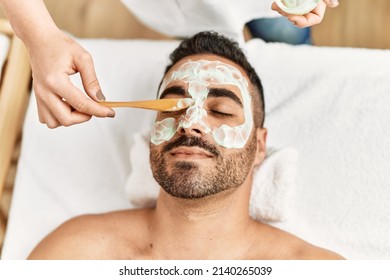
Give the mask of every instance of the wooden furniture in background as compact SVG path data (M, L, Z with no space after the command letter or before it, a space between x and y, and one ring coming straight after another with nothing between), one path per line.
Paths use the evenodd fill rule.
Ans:
M313 27L313 40L315 45L326 46L358 47L365 48L371 48L390 49L390 0L339 0L340 4L339 7L332 9L327 9L325 17L322 23Z
M10 39L10 45L5 63L2 72L0 91L0 185L0 246L3 239L8 213L12 188L16 165L11 163L15 163L19 149L15 149L16 143L20 136L22 124L26 109L30 90L31 78L31 72L28 59L28 55L24 45L14 34L10 26L7 21L0 19L0 33L7 35ZM4 193L5 189L9 193Z
M59 27L78 37L91 38L136 38L159 39L163 39L168 37L146 27L136 19L130 11L118 0L44 0L47 7L54 20Z

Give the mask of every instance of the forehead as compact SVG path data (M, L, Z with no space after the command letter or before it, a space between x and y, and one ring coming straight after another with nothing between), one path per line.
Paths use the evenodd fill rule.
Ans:
M208 71L208 75L214 76L219 76L222 74L229 74L230 78L228 82L236 80L237 82L242 81L247 88L249 84L250 85L248 76L241 66L237 64L226 58L211 54L198 54L196 55L189 56L180 60L175 64L171 68L164 77L166 83L182 80L180 76L174 75L174 73L179 71L183 72L187 72L188 77L184 80L190 81L189 80L193 79L205 81L208 83L213 84L213 80L203 80L207 78L201 75ZM219 83L223 84L220 79Z

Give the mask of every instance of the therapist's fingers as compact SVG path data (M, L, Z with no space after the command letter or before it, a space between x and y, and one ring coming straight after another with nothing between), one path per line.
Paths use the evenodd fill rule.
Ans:
M338 6L339 5L339 1L337 0L323 0L323 2L328 6L326 7L333 8L334 8Z
M101 117L114 117L115 113L112 109L101 105L93 100L87 97L84 93L71 83L70 78L66 75L59 79L57 84L53 88L55 93L56 93L72 107L75 111L92 116ZM50 99L48 100L54 101L54 99ZM52 107L48 104L47 104L50 108Z
M34 86L35 93L37 98L40 121L47 124L51 128L57 127L54 119L58 121L60 125L67 126L84 122L88 120L93 116L102 117L114 117L115 113L112 109L102 106L88 97L76 87L71 82L67 74L57 75L53 78L49 78L50 89L42 86L41 84ZM62 92L62 97L60 94L56 94L56 92Z
M50 111L48 107L39 99L37 98L36 100L37 104L39 120L42 124L46 124L48 128L55 128L60 126L61 125L58 121L53 115Z
M58 121L62 126L69 126L85 122L91 119L92 116L87 114L81 113L75 110L69 105L67 101L62 100L62 99L55 95L52 95L48 96L48 102L50 102L51 106L51 108L55 108L56 109L51 111L52 114Z
M91 119L92 116L81 113L74 110L67 102L62 100L62 98L55 94L44 94L45 98L43 99L37 96L37 100L39 120L41 123L45 124L50 128L55 128L61 126L68 126L85 122Z
M287 18L296 26L301 28L306 27L313 26L311 25L319 24L322 20L324 16L326 8L325 2L320 1L316 8L311 11L311 12L301 16L299 15L289 15Z
M105 101L106 99L101 90L99 82L97 78L92 57L88 52L85 52L75 58L74 61L75 66L75 70L80 73L81 78L84 89L91 98L96 101Z
M271 9L277 12L281 15L286 17L287 16L289 15L281 9L280 8L274 1L271 6Z
M55 106L56 109L53 114L47 106L40 101L37 100L38 106L38 113L40 122L46 124L48 128L56 128L60 126L68 126L85 122L91 119L92 116L83 114L73 110L67 103L59 99L54 96L49 97L55 99L50 103L57 103Z
M325 2L321 1L320 1L316 7L315 9L308 13L303 15L297 15L289 14L280 9L278 5L274 2L273 3L271 7L272 9L276 11L280 14L285 17L293 24L298 27L302 28L311 26L317 24L319 24L322 20L324 16L325 12L327 6L326 6Z
M92 116L103 117L114 117L115 113L112 109L102 106L95 101L105 99L99 94L100 87L98 83L90 54L73 39L61 31L56 29L50 31L36 42L32 41L28 46L33 77L33 84L37 102L40 121L53 128L62 125L67 126L80 123L89 120ZM86 89L87 94L73 85L69 76L80 72L81 68L83 85ZM82 66L84 64L93 66Z

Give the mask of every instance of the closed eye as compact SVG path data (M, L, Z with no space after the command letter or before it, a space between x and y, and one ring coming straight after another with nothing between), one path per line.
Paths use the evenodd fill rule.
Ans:
M208 111L212 113L212 114L224 117L232 117L235 115L231 114L230 114L214 110L213 110Z

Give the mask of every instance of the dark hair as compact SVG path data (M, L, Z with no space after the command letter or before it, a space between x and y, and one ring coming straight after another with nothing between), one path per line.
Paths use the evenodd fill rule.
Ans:
M241 48L239 47L238 43L227 38L215 32L205 31L207 32L201 32L187 39L183 40L177 48L170 55L170 63L165 70L165 74L180 60L186 57L199 54L211 54L226 58L242 67L249 78L255 89L256 93L252 93L254 117L254 121L255 127L262 127L264 123L265 107L264 103L263 88L259 77L254 69L250 64Z

